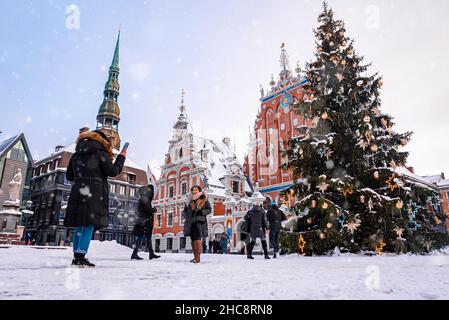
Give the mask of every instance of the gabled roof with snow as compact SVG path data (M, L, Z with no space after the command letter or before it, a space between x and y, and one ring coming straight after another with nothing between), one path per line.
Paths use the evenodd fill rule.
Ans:
M232 171L229 170L234 169L239 174L243 174L243 168L236 156L229 146L222 141L218 141L193 135L193 140L196 147L194 152L199 155L200 165L207 168L206 175L208 184L212 187L225 188L223 178ZM201 157L202 151L205 151L208 150L207 159Z

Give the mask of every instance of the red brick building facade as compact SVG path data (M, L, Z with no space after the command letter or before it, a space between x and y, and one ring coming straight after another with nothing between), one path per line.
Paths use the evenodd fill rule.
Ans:
M281 168L283 161L282 153L288 146L288 141L297 134L297 128L304 126L311 126L311 123L306 122L301 116L295 113L294 108L304 97L304 91L303 87L307 84L307 80L302 77L300 68L296 67L296 76L289 70L287 53L284 47L282 47L280 63L282 70L279 75L277 83L272 77L270 84L271 87L268 93L261 89L260 109L255 122L253 130L250 134L250 140L248 154L245 158L245 170L252 184L259 183L260 190L267 198L267 203L281 200L279 197L280 192L287 189L293 185L293 176L290 170L285 170Z

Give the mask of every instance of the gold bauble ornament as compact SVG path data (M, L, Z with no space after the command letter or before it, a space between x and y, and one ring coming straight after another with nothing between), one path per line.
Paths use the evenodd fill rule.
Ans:
M383 82L381 79L378 83L378 88L381 88L383 86Z
M408 142L406 139L401 139L400 142L402 146L406 146Z
M333 224L329 222L329 224L328 222L326 226L329 230L330 229L333 227Z
M312 200L311 202L311 206L312 208L316 208L316 200Z
M385 129L387 127L388 123L388 121L384 118L382 118L381 120L381 124Z
M327 202L323 202L322 207L322 209L326 210L326 208L327 210L329 206Z
M324 120L328 119L328 117L329 117L327 112L326 111L322 114L321 118Z
M344 60L342 60L341 63L343 66L346 65L346 61Z
M403 207L403 202L404 201L400 200L396 202L395 207L398 209L402 209Z
M307 224L311 225L313 223L313 219L309 217L309 219L308 217L306 221L307 223Z
M373 174L374 179L378 180L380 177L380 175L378 171L375 171Z
M371 119L370 118L369 116L365 116L363 119L363 120L365 123L369 123Z
M370 146L370 148L373 153L374 151L374 153L378 151L378 146L374 144Z
M320 236L321 241L322 240L326 239L326 234L324 233L320 233L319 238Z

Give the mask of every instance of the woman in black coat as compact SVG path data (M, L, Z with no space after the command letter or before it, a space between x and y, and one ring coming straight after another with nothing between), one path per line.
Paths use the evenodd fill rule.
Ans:
M208 237L208 230L207 217L211 212L211 207L206 194L204 194L199 186L194 186L191 190L191 194L188 198L183 213L185 219L184 228L184 235L191 237L193 253L194 253L194 258L189 262L196 263L200 263L200 257L202 250L202 238Z
M68 203L64 224L67 227L71 227L75 228L73 236L73 246L74 258L71 265L94 267L85 257L87 253L94 229L100 229L108 226L109 202L109 194L108 177L114 177L120 174L125 163L126 151L118 156L113 164L113 149L111 141L105 134L100 131L88 131L80 134L77 141L76 151L72 156L68 165L66 175L68 181L74 181Z
M262 243L265 259L270 259L268 252L268 248L266 238L266 233L268 229L269 225L267 219L266 214L264 210L260 204L255 204L253 208L246 213L244 220L248 221L248 224L250 240L247 251L247 259L254 259L252 252L254 247L256 243L256 239L260 238Z
M137 207L137 212L138 218L134 226L133 233L136 237L136 242L133 253L131 257L132 260L143 260L138 256L138 252L142 244L144 238L146 239L146 243L149 253L149 260L160 258L160 256L155 254L152 245L152 234L154 222L154 215L156 211L152 206L152 202L154 197L154 189L153 185L150 185L139 188L139 199Z

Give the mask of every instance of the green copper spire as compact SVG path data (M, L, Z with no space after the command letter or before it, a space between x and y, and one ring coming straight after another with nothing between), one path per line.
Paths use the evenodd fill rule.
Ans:
M120 114L120 108L118 104L118 99L120 90L120 86L118 81L119 71L119 53L120 29L119 29L117 41L111 66L110 65L108 79L105 84L104 93L104 99L99 109L97 116L97 129L98 129L109 135L113 138L113 144L116 149L119 150L121 141L120 140L119 130Z
M114 55L110 69L116 69L118 72L119 68L119 47L120 41L121 25L119 28L117 40L115 50Z

